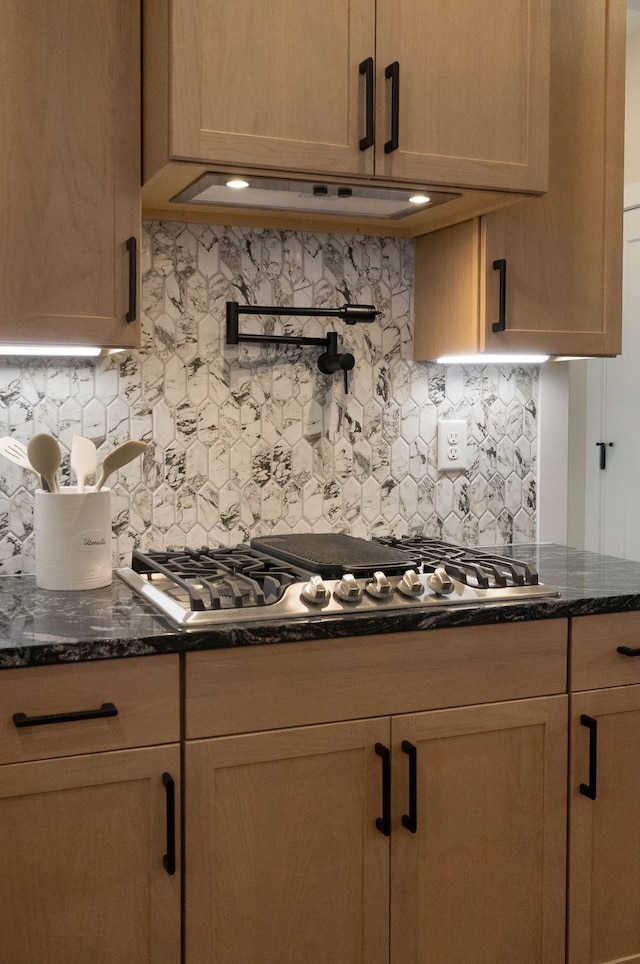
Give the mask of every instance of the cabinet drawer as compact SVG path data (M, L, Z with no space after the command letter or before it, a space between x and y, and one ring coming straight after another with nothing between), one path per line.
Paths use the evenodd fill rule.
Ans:
M8 670L0 672L0 764L108 750L173 742L179 740L179 656L168 655ZM33 721L43 717L53 717L42 724ZM93 710L104 715L91 718Z
M570 689L574 691L640 683L640 612L624 612L571 618ZM620 654L617 647L623 647L631 651L637 651L637 656Z
M186 737L194 738L351 719L560 693L566 692L567 620L554 620L356 637L190 653L186 658Z

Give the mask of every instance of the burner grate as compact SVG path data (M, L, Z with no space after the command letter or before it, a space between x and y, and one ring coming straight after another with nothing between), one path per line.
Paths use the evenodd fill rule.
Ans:
M419 556L425 571L432 572L439 566L443 566L449 575L466 585L480 589L534 586L539 584L538 574L531 566L519 560L509 558L480 549L469 548L418 536L400 537L402 538L385 537L375 540L384 544L408 551Z
M308 580L312 573L282 563L243 545L234 548L222 547L203 547L197 550L183 548L143 553L137 550L132 552L132 569L152 582L159 579L163 581L163 589L171 596L185 602L192 611L216 611L222 609L239 609L269 605L281 599L287 586L303 579Z

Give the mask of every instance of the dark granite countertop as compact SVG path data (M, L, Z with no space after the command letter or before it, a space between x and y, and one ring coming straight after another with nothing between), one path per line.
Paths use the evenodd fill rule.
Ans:
M640 609L640 564L551 544L496 547L491 550L532 563L539 573L541 582L560 589L559 598L417 611L338 616L248 623L229 622L202 632L177 629L115 576L111 587L81 592L44 591L36 588L33 576L0 576L0 669L49 664L317 639L552 618Z

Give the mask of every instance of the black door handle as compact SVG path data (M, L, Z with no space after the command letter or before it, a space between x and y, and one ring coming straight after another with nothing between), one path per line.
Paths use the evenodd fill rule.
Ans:
M167 850L163 858L163 865L168 876L174 876L176 867L176 838L175 805L175 782L168 772L162 773L162 780L166 793L166 844Z
M629 657L633 657L640 656L640 648L633 648L625 646L617 646L617 652L625 656Z
M599 458L600 460L599 466L601 471L606 469L606 447L613 447L614 443L598 442L597 441L596 446L600 448Z
M387 154L397 150L399 145L399 62L395 61L387 66L385 70L385 78L391 80L391 115L390 140L385 143L383 151Z
M373 146L374 142L374 62L372 57L369 57L359 64L359 73L365 77L365 136L360 139L359 146L361 151L367 150Z
M580 724L589 728L589 784L580 784L579 792L592 800L596 800L597 790L597 720L584 714L580 716Z
M129 306L125 317L127 322L132 322L136 320L137 308L137 239L133 236L126 240L126 247L129 253L129 264L128 271L129 275L128 290L128 298Z
M381 743L375 743L375 753L382 758L382 817L376 817L376 828L384 835L389 837L391 832L391 759L390 750Z
M492 332L504 331L506 328L506 277L507 263L506 259L495 259L492 265L493 269L499 271L499 318L498 322L492 324Z
M102 718L114 717L118 715L118 711L116 707L113 703L103 703L99 709L94 709L47 715L29 717L25 714L20 712L12 715L13 723L18 728L81 721Z
M401 745L402 751L408 755L409 759L409 813L402 816L402 825L412 833L416 833L417 829L417 747L408 741L404 740Z

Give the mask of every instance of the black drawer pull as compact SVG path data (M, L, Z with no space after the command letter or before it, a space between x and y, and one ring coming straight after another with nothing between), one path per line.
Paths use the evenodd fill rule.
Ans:
M381 757L382 763L382 817L376 818L376 828L384 835L389 837L391 832L391 761L390 750L381 743L375 743L375 753Z
M126 240L126 247L129 253L128 278L128 310L125 317L127 322L132 322L136 320L137 308L137 239L133 236Z
M498 322L492 324L492 332L498 332L506 330L506 276L507 264L506 259L498 259L493 261L492 265L493 269L499 271L499 318Z
M359 147L361 151L367 150L373 146L374 142L374 62L372 57L369 57L359 64L359 73L365 77L365 136L359 140Z
M408 741L404 740L401 745L402 751L409 756L409 813L402 816L402 824L406 829L415 834L417 830L417 747Z
M580 716L580 724L589 728L589 784L580 784L579 792L592 800L596 800L597 790L597 720L584 714Z
M391 80L391 132L390 140L384 143L384 152L388 154L398 149L399 143L399 62L395 61L385 68L385 78Z
M167 851L163 858L163 865L168 876L174 876L176 869L176 833L175 810L175 782L168 772L164 772L162 776L162 781L166 791L166 843Z
M28 717L25 713L15 713L12 718L14 725L18 728L81 721L101 718L114 717L118 715L118 711L116 707L113 703L103 703L99 709L95 709L48 715Z
M640 648L633 648L625 646L617 646L617 652L625 656L630 657L640 656Z

